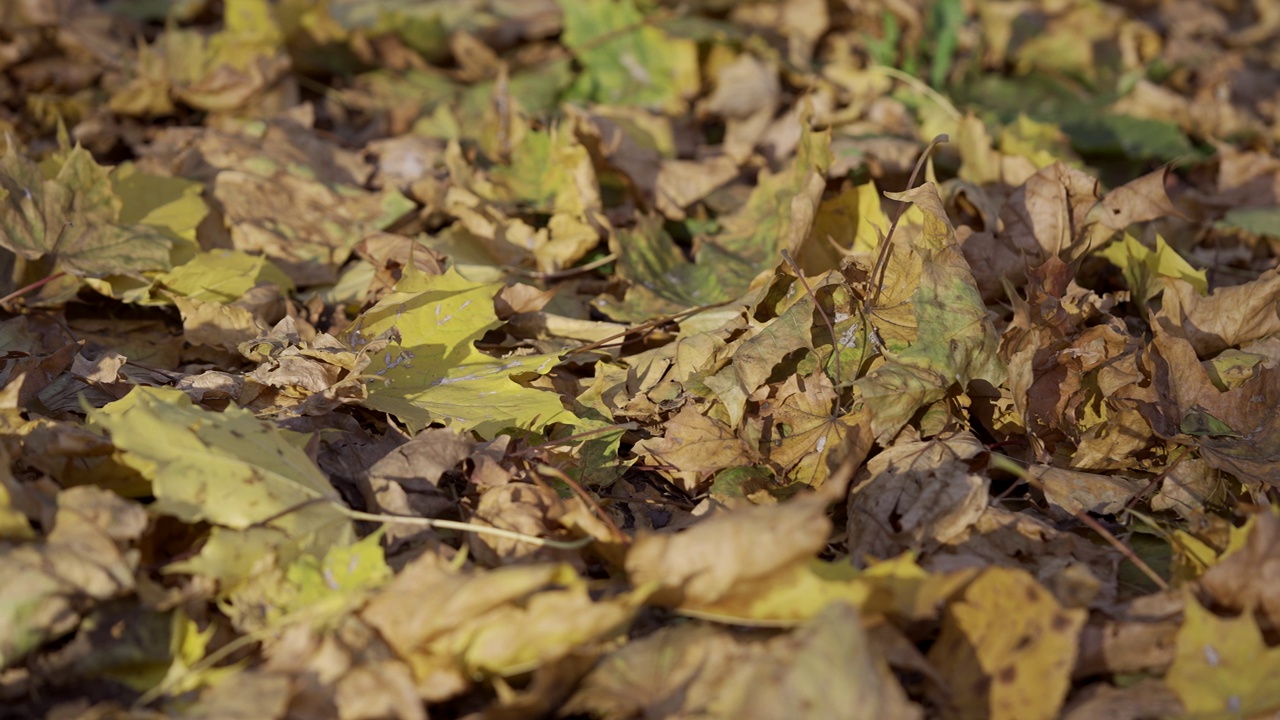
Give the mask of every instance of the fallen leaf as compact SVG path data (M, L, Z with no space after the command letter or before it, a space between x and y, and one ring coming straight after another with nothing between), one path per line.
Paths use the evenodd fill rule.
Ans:
M1077 636L1087 617L1083 610L1062 608L1047 591L1025 572L993 567L980 574L966 589L961 598L950 606L941 636L929 652L930 660L946 678L950 692L938 700L949 706L955 717L1028 718L1057 718L1070 685L1070 674L1076 651Z

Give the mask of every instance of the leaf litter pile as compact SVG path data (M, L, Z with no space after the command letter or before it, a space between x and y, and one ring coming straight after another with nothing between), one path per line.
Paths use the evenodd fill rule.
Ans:
M0 717L99 718L1245 718L1280 712L1280 155L1280 13L1272 2L1033 0L864 1L416 0L10 0L0 5L0 337Z

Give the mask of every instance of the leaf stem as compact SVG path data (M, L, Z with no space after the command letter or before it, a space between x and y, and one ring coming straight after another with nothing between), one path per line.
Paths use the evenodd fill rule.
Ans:
M66 275L66 271L59 271L15 291L7 295L0 299L0 306L3 306L12 300L38 289L47 284Z
M868 301L865 306L869 309L875 307L878 302L884 273L891 253L893 237L908 203L900 200L887 233L881 241L879 246L876 260L867 279L871 286ZM938 145L949 142L949 137L944 134L939 134L933 138L918 160L908 181L906 191L910 191L914 187L919 174L924 164Z
M630 544L630 538L621 531L599 504L596 499L583 488L580 484L565 473L554 467L541 463L538 467L539 473L553 477L568 485L599 517L608 527L616 540L621 544Z
M932 100L938 105L953 119L959 120L963 115L949 99L921 80L905 72L895 68L883 65L874 65L870 69L909 85L914 89Z
M1083 509L1073 512L1074 517L1099 535L1129 560L1162 591L1167 591L1169 587L1168 583L1138 556L1133 550L1107 530ZM1042 491L1044 490L1043 485L1028 473L1024 467L1009 457L992 452L989 456L990 466L1013 474L1026 483Z
M445 529L482 535L489 535L526 543L536 546L570 550L582 548L594 542L595 538L587 537L572 541L559 541L525 534L494 527L432 518L402 516L394 515L362 512L334 503L332 503L351 519L390 524L396 524Z

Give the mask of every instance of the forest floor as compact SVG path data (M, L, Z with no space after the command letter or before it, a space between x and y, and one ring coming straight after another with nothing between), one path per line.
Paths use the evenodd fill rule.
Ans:
M1248 718L1280 711L1280 186L1280 5L1266 0L774 0L394 0L7 0L0 16L0 718L737 718L1074 718Z

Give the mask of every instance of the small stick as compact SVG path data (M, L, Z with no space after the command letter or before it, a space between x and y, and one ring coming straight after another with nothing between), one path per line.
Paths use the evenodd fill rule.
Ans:
M832 338L832 357L836 362L836 374L835 383L838 387L842 381L841 365L839 361L840 346L831 319L822 307L800 268L787 249L783 247L781 254L785 261L789 264L804 288L809 297L813 300L816 309L822 318ZM836 411L837 416L841 415L839 402L837 400Z
M1130 548L1108 531L1082 509L1075 512L1075 517L1096 532L1134 564L1141 572L1154 582L1161 591L1169 591L1169 585L1153 570Z
M1157 587L1164 591L1169 589L1168 583L1153 570L1131 549L1086 513L1083 508L1073 513L1074 517L1098 534L1128 559L1145 575L1155 583ZM1011 473L1039 490L1044 491L1043 484L1030 475L1025 468L1007 456L992 453L989 457L991 466Z
M567 484L590 507L609 528L615 539L622 544L629 544L631 539L621 531L598 503L595 498L585 491L583 487L565 473L556 468L541 463L537 468L541 474L549 475Z
M32 283L9 294L0 299L0 306L5 305L12 300L38 289L47 284L68 274L64 271L59 271L40 280Z
M355 510L327 497L317 496L297 504L254 523L255 526L264 526L271 522L284 516L315 504L325 503L337 510L339 514L353 520L361 520L384 524L395 524L444 529L477 534L494 536L542 547L549 547L559 549L578 549L584 547L595 540L590 537L572 541L559 541L525 534L490 526L431 518L372 513Z
M882 240L878 249L877 257L868 279L872 286L872 294L865 306L872 309L878 301L881 289L882 280L892 247L892 239L902 216L905 212L907 202L899 202L888 232ZM924 164L938 145L949 142L949 137L945 134L940 134L933 139L918 160L909 179L906 190L910 190L915 186L916 180Z
M727 305L734 301L730 300L723 302L700 306L649 321L628 329L624 331L571 351L567 354L579 354L589 352L604 347L613 341L636 334L647 332L670 322L675 322L708 310Z
M570 277L588 272L608 264L618 259L618 254L612 253L585 264L572 267L553 272L543 272L531 271L515 267L506 267L507 271L520 276L538 280L555 280Z
M511 453L512 456L523 457L542 449L550 447L565 446L574 441L588 438L616 431L626 431L635 430L639 425L634 422L625 422L585 431L525 448Z

